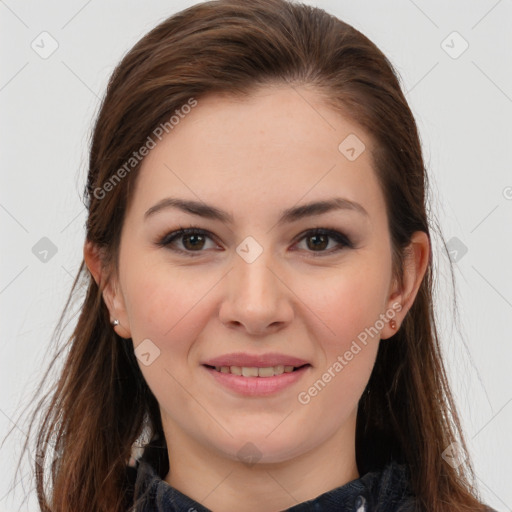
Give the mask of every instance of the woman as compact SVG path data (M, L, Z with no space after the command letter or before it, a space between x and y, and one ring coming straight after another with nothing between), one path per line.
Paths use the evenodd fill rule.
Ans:
M166 20L137 43L114 71L94 129L85 199L88 213L84 260L71 293L85 280L87 290L61 377L38 431L37 490L42 511L105 511L240 510L447 511L490 510L478 502L462 434L440 353L432 303L433 266L426 203L427 178L415 121L389 61L363 34L321 10L281 0L220 0L196 5ZM52 461L50 492L44 485Z

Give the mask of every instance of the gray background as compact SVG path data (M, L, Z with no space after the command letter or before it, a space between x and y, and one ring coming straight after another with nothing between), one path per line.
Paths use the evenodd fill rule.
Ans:
M512 7L511 0L461 0L449 2L418 0L377 1L309 0L309 4L320 6L361 30L383 50L400 73L407 96L418 123L431 180L433 210L438 217L455 263L460 329L455 329L451 308L452 293L446 260L436 244L439 272L438 315L440 319L449 373L464 425L483 498L499 511L512 511L512 444L511 440L512 408L510 321L512 310L512 171L510 159L512 100L511 37ZM167 16L197 2L191 1L46 1L0 1L1 72L0 76L1 150L0 226L2 243L0 285L1 338L0 343L0 435L3 439L36 386L48 359L50 339L82 257L85 211L80 199L86 174L88 134L109 76L119 59L140 37ZM19 420L14 433L0 451L0 512L17 510L23 493L32 489L28 478L13 484L15 461L27 427ZM38 511L33 496L20 510ZM46 55L58 44L53 54Z

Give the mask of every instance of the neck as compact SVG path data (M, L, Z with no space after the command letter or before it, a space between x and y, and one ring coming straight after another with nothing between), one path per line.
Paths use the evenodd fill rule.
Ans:
M355 454L355 415L352 422L319 445L312 448L291 459L273 463L245 463L222 455L199 444L177 428L164 428L168 447L170 470L164 480L173 487L209 509L222 512L236 509L240 512L254 512L264 510L277 512L314 498L324 493L358 478Z

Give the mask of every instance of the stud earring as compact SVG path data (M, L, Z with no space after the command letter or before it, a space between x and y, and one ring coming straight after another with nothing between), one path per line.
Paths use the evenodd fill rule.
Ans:
M396 323L395 320L390 320L390 325L391 329L395 330L397 326L396 327Z
M112 322L111 320L111 325L115 327L115 326L119 325L120 321L119 323L119 320L115 319Z

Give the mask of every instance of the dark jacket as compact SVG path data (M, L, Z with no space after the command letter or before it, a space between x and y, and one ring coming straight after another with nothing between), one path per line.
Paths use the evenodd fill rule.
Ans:
M287 511L292 512L414 512L421 511L410 491L407 467L393 462L380 471L369 472L357 479L320 495L315 498L290 507ZM129 490L129 504L134 504L134 497L139 497L134 507L129 512L212 512L209 509L172 487L163 479L167 473L167 467L159 465L158 461L147 456L143 457L134 468L128 468Z

